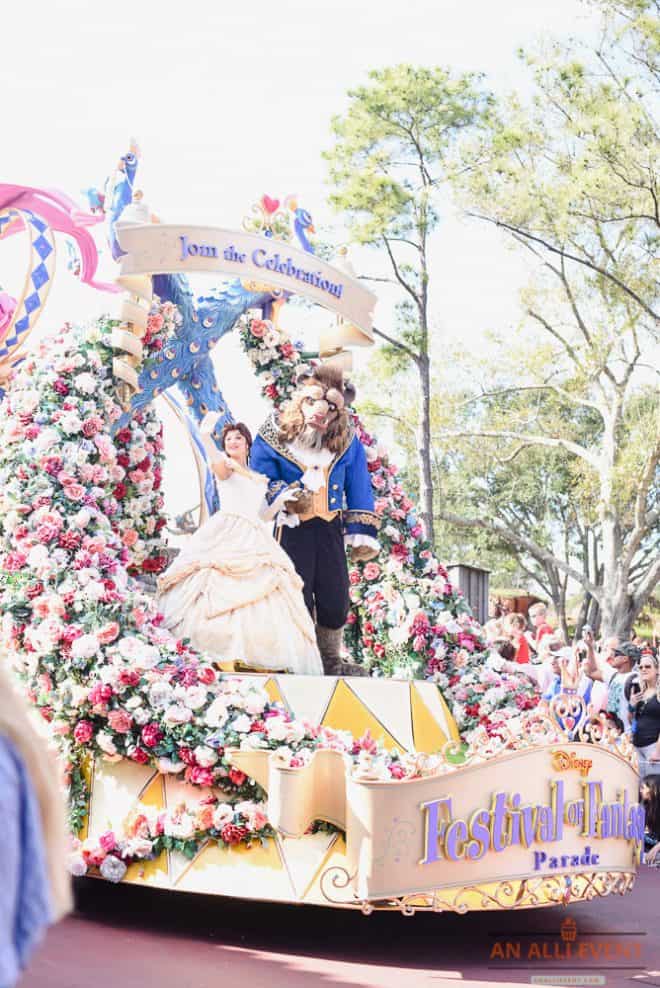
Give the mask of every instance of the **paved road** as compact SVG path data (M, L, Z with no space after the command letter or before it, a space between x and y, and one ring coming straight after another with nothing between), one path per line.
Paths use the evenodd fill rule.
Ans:
M632 894L561 908L492 914L402 916L383 913L365 917L358 913L308 907L281 906L161 892L82 879L78 888L78 912L51 932L19 988L226 988L308 988L313 984L328 988L391 988L434 988L529 984L532 975L603 974L608 988L630 988L642 984L660 986L660 872L643 868ZM578 935L571 948L582 942L587 961L566 960L567 942L561 938L559 928L565 918L574 919ZM521 958L502 959L508 941L512 954L520 947ZM544 944L552 959L536 959Z

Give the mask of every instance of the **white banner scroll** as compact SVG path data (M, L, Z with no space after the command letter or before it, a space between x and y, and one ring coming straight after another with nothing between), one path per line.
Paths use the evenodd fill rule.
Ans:
M381 781L352 775L348 758L335 751L317 751L303 768L290 768L279 763L275 752L228 750L230 760L267 789L269 822L288 837L301 837L314 819L325 819L345 829L347 866L354 892L359 899L374 900L474 884L567 876L627 873L635 871L644 835L644 811L638 800L638 775L626 759L600 745L575 742L516 751L435 776L407 781Z
M158 274L181 272L216 272L299 294L337 314L361 330L367 344L373 342L372 329L376 296L359 281L340 269L288 243L243 232L214 227L158 224L120 224L116 227L121 248L127 252L121 259L121 275Z

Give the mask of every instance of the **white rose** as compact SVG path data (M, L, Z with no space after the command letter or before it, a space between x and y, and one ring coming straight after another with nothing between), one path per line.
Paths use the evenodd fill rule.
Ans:
M228 709L223 697L217 697L210 705L206 712L205 721L208 726L216 728L223 727L228 719Z
M164 834L179 839L187 839L193 836L195 830L193 817L190 814L184 813L179 820L175 821L171 819L166 818L164 822Z
M92 374L88 372L84 372L74 377L73 382L76 389L88 395L92 395L97 390L97 381Z
M92 634L85 634L74 640L71 646L71 654L74 659L89 659L98 653L100 649L100 644L97 637Z
M78 415L72 411L63 414L60 418L58 423L61 429L67 434L75 434L80 432L82 428L82 421Z
M273 717L266 720L266 731L267 737L271 740L282 741L287 740L290 726L282 717Z
M193 752L194 756L198 764L202 767L210 767L216 764L218 760L218 756L215 750L205 745L198 745Z
M250 719L247 715L243 714L234 719L230 726L232 728L238 733L249 733L252 723Z
M230 804L224 803L220 803L216 808L213 814L213 825L215 829L220 830L228 823L233 822L234 814L234 809Z
M96 742L103 752L108 755L117 755L117 749L112 737L109 733L101 730L96 734Z
M74 527L81 529L86 528L92 518L92 513L86 508L82 508L72 517L71 522Z
M173 689L169 682L164 681L157 681L150 686L148 694L149 702L152 707L156 709L163 709L168 706L171 702L173 694Z
M268 698L266 694L251 690L245 697L243 702L243 706L247 714L254 716L262 713L268 701Z
M183 701L186 706L193 710L197 710L205 704L207 699L207 688L201 685L191 686L186 689Z
M163 719L166 723L174 725L183 724L189 722L192 718L192 711L188 708L180 704L174 704L166 709Z
M157 763L158 771L164 774L176 774L184 770L186 764L182 761L174 761L165 757L159 757Z

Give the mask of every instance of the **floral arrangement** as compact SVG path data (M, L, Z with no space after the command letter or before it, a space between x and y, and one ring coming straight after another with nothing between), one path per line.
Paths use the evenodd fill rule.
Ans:
M59 748L69 786L72 829L77 832L86 812L88 794L82 765L89 755L112 761L128 759L180 777L204 794L200 804L155 816L145 809L119 833L80 846L71 861L74 871L93 866L120 879L127 864L171 847L191 854L203 839L249 844L268 835L259 785L229 763L227 747L272 749L295 768L321 746L343 751L356 770L395 780L438 769L434 762L384 751L367 735L358 741L349 734L294 720L250 679L219 675L209 660L166 631L150 597L134 577L163 570L162 428L151 408L138 412L124 428L115 428L123 412L115 399L112 377L111 320L102 319L82 330L68 326L49 339L18 368L0 409L0 644L8 653ZM401 487L396 469L355 419L367 452L383 528L385 561L351 568L353 608L348 643L375 674L433 677L446 694L464 732L505 736L504 721L535 703L534 690L514 677L502 677L484 652L480 630L422 539L412 508ZM300 351L266 321L251 321L240 329L245 346L265 358L254 363L263 374L267 396L278 402L292 392ZM177 332L178 311L169 304L152 309L145 339L147 359Z
M397 467L390 460L387 452L354 414L354 425L365 448L374 495L375 509L381 520L379 536L382 548L377 560L350 566L351 606L344 638L353 659L367 666L373 676L434 680L443 691L461 732L467 739L480 727L495 735L509 718L536 705L538 698L537 688L524 676L500 674L492 665L486 667L488 648L481 628L471 615L470 609L461 592L452 587L445 568L434 557L431 545L425 540L411 500L406 496ZM262 383L262 394L277 406L292 394L301 357L301 345L292 343L287 334L267 320L245 318L241 322L240 338Z
M125 824L123 833L119 834L112 830L82 841L76 840L68 862L70 872L76 876L83 876L91 869L96 869L105 879L115 883L122 880L130 863L157 858L164 849L177 851L192 859L205 841L213 840L221 846L250 845L255 842L263 842L274 833L267 820L264 804L260 802L242 801L233 803L223 802L215 794L203 797L195 807L182 803L171 810L160 811L141 804L134 808Z

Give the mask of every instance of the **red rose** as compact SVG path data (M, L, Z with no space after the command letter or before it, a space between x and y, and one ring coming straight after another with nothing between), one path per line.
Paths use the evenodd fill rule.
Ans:
M76 725L74 732L74 737L77 742L81 744L88 744L91 740L93 736L93 726L91 722L87 720L80 720Z
M167 566L167 557L161 556L156 556L143 560L141 568L144 573L161 573Z
M193 753L191 749L187 747L180 747L178 750L178 755L180 760L184 762L188 766L196 766L196 760Z
M155 747L163 738L163 733L158 724L153 722L145 725L142 729L141 735L142 741L146 747L151 748Z
M119 673L119 680L123 685L134 686L138 685L140 680L140 674L133 670L124 669Z
M232 767L229 772L229 778L232 783L237 786L243 785L247 778L246 774L240 770L234 767Z
M69 393L69 389L65 381L59 378L53 383L53 388L58 395L63 396L67 396Z
M149 762L150 758L149 754L143 749L137 746L130 754L130 758L140 764L145 764Z
M122 452L117 455L117 461L118 465L125 469L128 469L130 465L130 458L128 454L124 452Z
M130 428L124 428L117 431L115 438L116 442L125 445L130 443L132 436Z
M115 499L120 501L125 499L127 493L127 489L126 485L120 482L115 487L113 491L113 495Z
M245 827L230 823L224 825L221 831L221 838L226 844L233 845L240 843L242 841L249 835L249 830Z
M204 685L210 685L216 680L216 672L210 666L203 666L198 671L198 681Z

